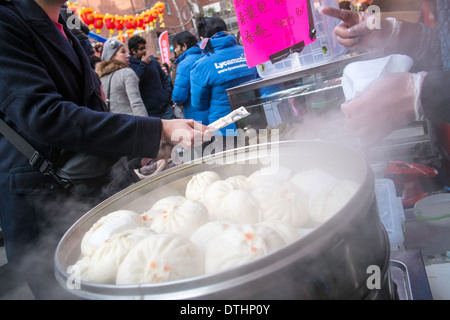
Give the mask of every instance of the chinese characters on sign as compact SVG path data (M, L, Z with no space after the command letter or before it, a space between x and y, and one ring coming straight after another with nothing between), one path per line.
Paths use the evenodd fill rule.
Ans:
M310 38L309 21L308 17L307 0L233 0L239 27L248 65L250 68L269 60L269 56L303 41L305 46L313 42Z

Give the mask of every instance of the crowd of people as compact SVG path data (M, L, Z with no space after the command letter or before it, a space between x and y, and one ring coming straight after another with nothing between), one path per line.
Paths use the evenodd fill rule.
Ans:
M127 40L128 52L125 44L115 38L109 38L99 49L99 44L95 42L95 53L91 53L90 57L92 66L101 81L104 92L112 95L106 95L106 101L111 102L110 112L130 114L168 119L178 118L191 119L206 125L226 115L232 111L226 95L226 89L259 77L255 68L236 68L232 71L221 73L212 73L207 70L213 70L215 62L229 60L242 57L244 53L243 45L238 45L236 37L227 33L227 27L223 19L216 17L200 18L197 25L200 40L189 31L183 31L174 35L172 42L174 55L172 67L165 63L160 63L159 59L147 53L146 41L142 36L136 35ZM235 135L236 126L233 124L218 131L218 135ZM176 106L182 110L181 115L173 113ZM117 72L117 79L111 80ZM146 112L141 110L144 104ZM200 41L204 42L200 49ZM134 78L130 70L134 71ZM194 98L194 104L190 101Z
M39 151L40 159L49 159L52 166L61 167L77 153L112 159L139 160L133 169L148 166L150 159L157 160L167 146L179 146L189 149L205 143L205 133L209 124L232 111L225 90L258 77L256 69L243 64L220 73L214 66L217 61L240 61L244 54L243 47L237 43L236 37L228 33L225 22L219 17L199 18L197 22L198 38L185 30L173 37L175 60L171 70L167 70L148 52L146 40L137 35L128 39L127 45L113 37L102 44L92 46L83 30L70 30L66 24L64 6L65 0L0 0L0 64L2 68L2 81L0 85L0 117ZM62 235L77 219L100 200L95 190L81 199L62 186L47 172L42 172L42 162L32 163L4 137L0 136L0 147L2 158L0 165L0 220L9 263L28 283L36 299L62 299L70 297L54 279L53 258L56 246ZM448 60L444 60L444 68L423 73L406 73L386 78L374 84L372 89L342 106L350 131L370 144L397 127L422 116L449 121L447 81L441 81L448 77ZM378 32L367 29L361 15L350 11L323 8L322 13L336 17L344 21L335 29L340 42L349 48L359 46L368 47L374 43L386 44L386 49L413 52L420 56L420 46L430 50L446 46L438 41L439 37L422 25L396 21L382 21L389 32ZM235 146L236 126L232 124L215 132L212 140L224 139L224 148ZM440 12L449 13L449 3L437 0ZM376 102L373 96L384 96L383 101ZM174 114L174 106L183 111ZM138 178L146 177L141 171Z

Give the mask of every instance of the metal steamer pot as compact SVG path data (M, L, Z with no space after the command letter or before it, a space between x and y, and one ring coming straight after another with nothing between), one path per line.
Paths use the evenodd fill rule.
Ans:
M320 141L285 141L255 145L226 151L188 162L141 181L114 195L87 212L69 229L60 241L55 254L55 272L58 282L76 297L87 299L390 299L394 297L389 272L389 240L378 214L374 190L374 178L369 165L359 153L341 145ZM106 285L77 281L65 270L80 258L80 244L84 235L99 218L115 210L126 209L142 213L150 208L157 200L170 195L184 195L186 184L194 174L209 170L217 171L223 178L240 174L248 175L264 166L269 167L286 166L297 172L307 169L319 168L341 179L347 179L360 183L360 188L352 199L336 214L304 237L254 261L224 271L176 281L127 285Z

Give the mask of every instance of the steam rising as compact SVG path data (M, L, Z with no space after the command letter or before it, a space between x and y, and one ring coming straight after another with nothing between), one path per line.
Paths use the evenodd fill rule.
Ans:
M330 141L353 147L358 145L356 138L349 133L345 127L344 121L344 116L340 109L339 104L336 108L320 115L305 114L301 116L301 121L288 125L283 129L280 130L280 140L321 140Z
M51 218L47 219L42 216L36 215L28 218L35 219L38 229L34 231L39 233L38 237L22 247L25 253L21 261L9 261L15 271L17 271L28 283L32 292L36 299L74 299L73 295L69 295L56 281L54 274L54 257L57 245L64 234L80 217L95 205L95 203L82 199L77 200L72 197L64 196L60 196L37 200L36 206L42 206L35 212L45 212L45 216Z

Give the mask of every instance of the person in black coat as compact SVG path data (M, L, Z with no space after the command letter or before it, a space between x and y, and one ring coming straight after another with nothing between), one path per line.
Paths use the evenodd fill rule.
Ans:
M151 55L147 55L146 46L146 41L142 36L135 35L128 40L128 45L130 53L130 66L136 73L139 78L139 85L142 99L149 115L150 116L159 117L163 119L172 119L175 117L171 103L172 87L169 79L161 67L158 61Z
M184 148L192 147L194 140L200 138L206 128L188 120L163 120L156 118L107 113L99 81L91 67L87 56L80 42L67 27L59 11L65 0L0 0L0 60L2 79L0 83L0 117L25 139L44 157L50 160L56 168L61 167L75 154L80 153L112 159L123 157L141 157L156 158L161 140L177 145L183 140ZM0 221L8 262L13 270L17 271L26 280L36 299L67 299L67 292L56 281L54 274L54 256L57 245L62 236L77 219L99 201L96 197L101 193L102 185L83 198L77 198L49 176L40 172L39 165L31 165L28 159L4 137L0 134L0 195ZM174 132L182 129L185 137L173 136Z

